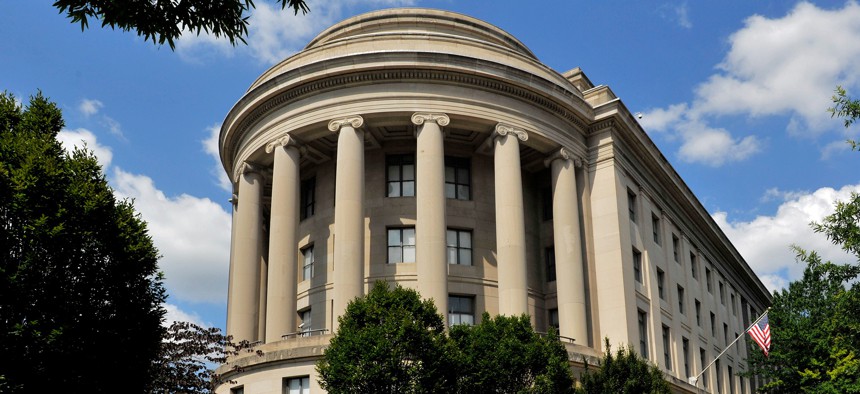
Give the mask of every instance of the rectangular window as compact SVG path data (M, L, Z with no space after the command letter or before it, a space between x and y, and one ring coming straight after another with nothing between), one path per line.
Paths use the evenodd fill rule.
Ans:
M677 288L678 303L679 309L679 313L683 314L687 313L685 311L685 290L682 286L678 285Z
M684 368L685 377L690 377L691 375L689 360L689 339L682 337L682 348Z
M642 272L642 257L640 252L634 248L632 252L633 254L633 261L634 277L637 283L643 283Z
M722 393L722 382L723 378L722 373L720 362L720 360L716 360L714 366L715 367L716 379L717 393Z
M701 368L705 368L707 364L707 357L706 350L702 348L700 348L700 362ZM704 372L701 376L702 381L703 385L705 388L709 388L709 383L708 374Z
M302 280L308 280L312 278L314 274L314 250L313 245L309 245L301 250L303 258Z
M637 197L635 193L628 188L628 205L630 220L635 223L637 222L636 218L637 214L636 209Z
M460 324L474 325L474 319L475 315L474 308L474 297L468 296L449 296L448 305L449 310L448 315L449 325L452 326Z
M233 394L244 394L244 387L242 386L238 386L240 387L235 387L230 389L230 393Z
M470 200L471 196L470 177L470 160L466 158L459 158L445 157L445 193L447 198L462 200Z
M670 371L672 370L671 356L670 351L670 328L664 325L662 327L663 350L664 354L664 361L666 369Z
M664 271L657 267L656 272L657 278L658 292L659 298L665 300L664 287L665 276Z
M723 324L724 328L724 344L727 345L728 345L728 325L725 323Z
M415 195L415 162L414 155L391 155L386 157L386 162L387 170L386 174L387 180L387 192L386 197L402 197Z
M710 325L712 336L713 337L715 338L715 323L716 325L715 314L712 312L710 312Z
M697 267L698 263L694 252L690 252L690 257L691 265L690 263L691 274L693 278L697 280L698 278Z
M722 281L718 281L718 285L719 295L720 301L722 305L725 305L725 301L724 284L723 285Z
M660 232L660 220L656 215L652 214L652 227L653 239L655 244L660 245L661 241Z
M312 330L312 317L311 310L312 309L308 308L298 312L302 321L299 325L299 331L304 334L301 336L306 336L310 335L310 331Z
M749 317L748 304L745 298L746 297L741 296L741 308L743 325L747 327L750 323Z
M675 235L673 233L672 237L672 241L673 255L674 259L676 262L680 262L679 256L680 252L680 242L679 238Z
M695 301L695 305L696 321L698 326L701 327L701 304L700 302L697 298Z
M548 313L549 313L549 326L554 328L559 329L560 325L559 324L559 318L558 309L550 309Z
M643 358L648 359L648 348L647 327L647 323L646 314L643 310L638 310L638 328L639 332L640 354Z
M551 282L556 280L556 264L554 252L554 245L549 247L545 248L545 254L544 252L545 260L546 274L547 282Z
M311 178L306 180L301 181L300 188L300 219L303 220L314 215L315 211L315 178Z
M731 293L730 296L730 302L733 316L737 316L737 310L736 301L734 293Z
M388 228L388 264L403 263L415 263L415 228Z
M706 268L706 272L705 270L706 278L706 285L708 293L712 293L712 277L710 268Z
M465 230L458 230L448 229L446 238L448 257L447 259L449 264L472 265L472 232Z
M735 379L732 366L727 366L728 376L728 382L729 392L730 394L734 394L735 392L734 385Z
M303 377L285 378L284 381L284 394L310 394L310 381L308 375Z
M542 205L542 215L543 220L551 220L553 217L553 204L552 187L545 187L541 189Z

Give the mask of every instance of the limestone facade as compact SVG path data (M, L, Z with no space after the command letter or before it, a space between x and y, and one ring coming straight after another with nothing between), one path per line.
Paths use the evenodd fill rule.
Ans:
M313 370L349 300L364 294L375 281L384 280L419 290L423 297L432 299L450 324L478 322L482 314L529 314L538 332L556 325L567 344L574 370L603 351L603 337L616 346L629 343L664 370L675 391L694 391L685 379L696 374L771 302L767 290L620 100L605 86L596 86L577 68L561 74L544 65L518 39L485 22L452 12L422 9L392 9L356 16L325 30L300 52L266 71L227 114L218 140L222 162L235 185L227 330L237 341L247 340L264 353L237 356L219 370L236 383L221 384L218 393L321 392ZM755 382L732 375L745 370L746 346L736 346L698 384L708 392L751 392Z

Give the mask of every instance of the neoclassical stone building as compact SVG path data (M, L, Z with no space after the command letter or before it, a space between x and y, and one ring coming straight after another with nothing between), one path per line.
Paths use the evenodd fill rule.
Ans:
M574 370L603 351L603 337L615 344L629 343L663 369L677 391L692 391L685 378L698 374L770 301L767 290L620 100L605 86L596 86L577 68L560 74L541 63L520 41L493 25L461 14L427 9L391 9L352 17L325 30L302 51L265 71L227 115L220 133L221 160L235 184L227 330L237 340L248 340L264 353L238 355L220 370L236 383L221 384L218 393L320 393L314 368L349 301L361 295L378 279L418 289L424 298L432 298L450 325L476 323L482 312L511 315L528 313L539 332L556 325L567 344ZM730 349L698 384L708 392L745 393L756 383L734 375L745 370L746 345Z

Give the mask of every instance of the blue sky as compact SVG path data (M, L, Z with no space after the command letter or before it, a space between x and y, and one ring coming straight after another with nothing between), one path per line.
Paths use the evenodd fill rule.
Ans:
M302 17L280 11L273 1L259 0L251 18L249 45L233 47L212 37L189 34L179 40L176 51L146 41L132 33L100 28L97 23L83 33L46 1L5 1L0 21L0 88L24 100L39 89L62 107L67 125L60 137L68 146L85 143L96 152L117 195L133 198L163 256L161 262L170 296L167 306L171 316L223 328L225 320L230 218L226 178L216 156L215 134L225 115L252 82L273 64L301 49L314 35L342 19L374 9L401 6L440 8L474 16L503 28L524 42L545 64L560 72L579 66L595 84L610 86L631 111L643 113L641 124L768 287L776 290L801 275L802 267L794 261L791 243L813 249L838 262L850 260L807 225L831 212L833 201L860 190L860 153L850 152L843 140L860 136L860 126L847 130L826 112L835 85L842 84L854 97L860 96L860 6L855 2L726 1L720 2L676 1L623 2L619 1L487 1L309 0L311 13Z

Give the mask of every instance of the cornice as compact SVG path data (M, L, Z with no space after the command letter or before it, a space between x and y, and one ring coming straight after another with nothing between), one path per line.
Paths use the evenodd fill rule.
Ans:
M584 131L590 128L576 113L567 109L560 103L544 94L514 84L515 81L507 81L464 73L460 71L411 69L395 69L373 70L333 75L301 84L283 91L264 100L239 121L230 133L230 137L244 135L256 121L277 108L299 100L310 95L316 95L322 92L342 88L349 85L363 85L390 82L394 80L402 82L421 82L464 85L514 97L529 102L562 118ZM226 152L228 157L234 157L237 146L226 143L224 147L231 146L232 151ZM545 81L546 89L552 89L552 83Z

